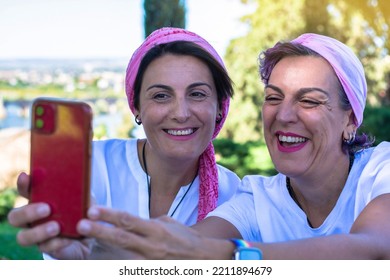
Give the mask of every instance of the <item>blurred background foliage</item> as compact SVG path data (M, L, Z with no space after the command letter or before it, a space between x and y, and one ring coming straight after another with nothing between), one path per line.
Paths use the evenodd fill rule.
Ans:
M157 0L144 0L144 5L143 5L145 13L144 18L144 33L145 37L152 33L153 31L162 27L169 26L173 26L183 28L185 28L185 13L186 15L185 1L181 0L163 0L165 1Z

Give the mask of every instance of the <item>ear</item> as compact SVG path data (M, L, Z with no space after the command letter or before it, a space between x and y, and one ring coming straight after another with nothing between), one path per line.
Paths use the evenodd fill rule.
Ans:
M351 138L351 135L355 136L357 128L356 125L355 121L355 117L354 113L352 109L351 109L347 111L345 122L346 123L345 127L343 131L343 139L348 140Z
M217 111L216 122L218 123L222 120L222 116L223 116L221 108L219 107Z

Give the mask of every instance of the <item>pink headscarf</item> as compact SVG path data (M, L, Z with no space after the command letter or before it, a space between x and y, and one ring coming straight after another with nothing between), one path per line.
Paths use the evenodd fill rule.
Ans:
M174 28L166 27L157 30L150 34L141 45L134 53L127 67L125 85L126 93L131 111L135 114L134 99L134 84L141 61L147 52L154 47L158 45L176 41L186 41L195 43L204 49L209 53L225 68L223 61L216 51L206 40L194 33L180 28ZM209 145L200 157L199 168L200 185L199 190L198 217L198 221L202 220L211 211L217 206L218 194L218 175L213 144L210 140ZM221 111L222 117L221 121L217 123L213 135L213 140L218 135L227 117L229 106L230 98L223 99Z
M322 56L331 65L344 89L344 90L351 105L355 116L355 124L359 127L363 120L363 113L366 101L367 87L363 66L357 57L348 46L333 38L322 35L308 33L302 35L291 41L291 43L297 43L305 46L313 50Z

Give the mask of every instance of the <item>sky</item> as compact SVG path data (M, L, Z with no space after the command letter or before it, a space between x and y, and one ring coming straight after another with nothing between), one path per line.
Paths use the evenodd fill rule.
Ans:
M141 43L144 37L143 26L143 0L0 0L0 59L35 58L104 58L129 57ZM242 4L239 0L187 0L186 28L200 35L210 42L220 54L224 55L225 50L231 39L242 36L248 28L239 20L242 15L253 13L255 7Z

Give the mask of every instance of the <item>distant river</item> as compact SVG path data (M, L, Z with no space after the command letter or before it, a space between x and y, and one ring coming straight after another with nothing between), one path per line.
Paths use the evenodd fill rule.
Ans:
M24 116L26 114L21 107L11 104L4 106L5 112L4 110L5 116L5 117L0 118L0 129L8 128L12 127L16 127L29 128L29 117Z
M0 129L10 128L14 127L30 129L30 123L29 108L27 111L19 106L10 103L4 106L5 112L5 117L1 118L0 116ZM100 125L106 125L107 129L107 134L108 138L112 138L116 137L116 131L122 120L122 117L120 113L113 113L109 114L95 115L93 121L93 126L96 127Z

